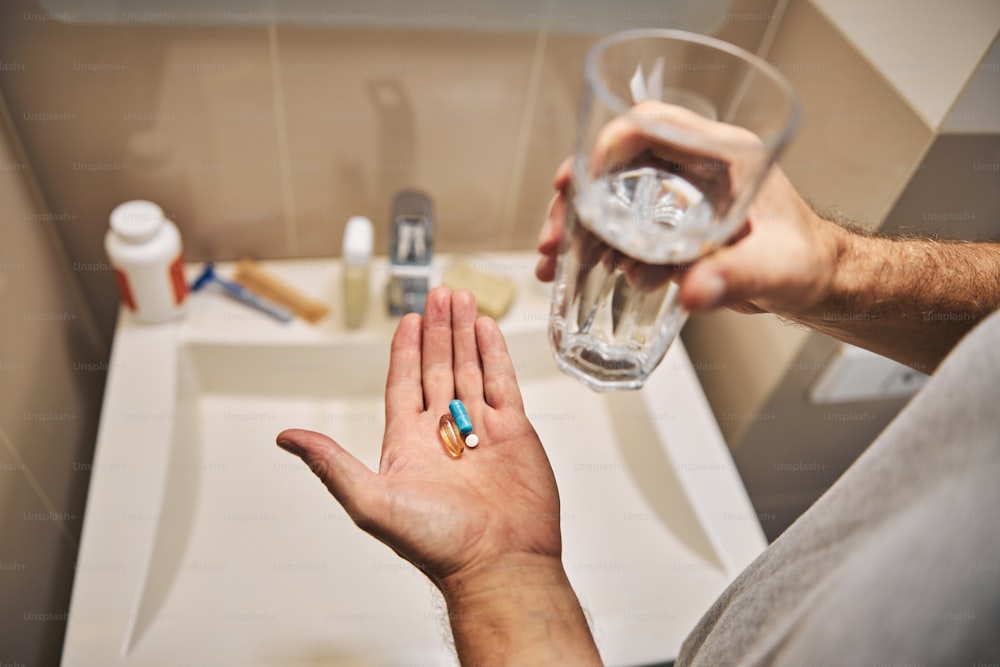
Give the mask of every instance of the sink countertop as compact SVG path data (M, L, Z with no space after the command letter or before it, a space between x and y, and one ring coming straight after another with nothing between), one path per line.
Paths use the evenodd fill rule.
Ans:
M364 327L350 332L341 326L339 263L333 260L264 261L264 265L288 283L333 307L330 316L313 326L297 318L289 323L280 323L214 290L191 295L185 317L165 324L142 325L123 312L118 322L98 436L62 664L68 666L89 665L180 664L164 655L162 663L136 660L134 646L140 602L153 563L158 527L166 512L164 504L174 431L180 348L192 344L259 345L385 344L386 349L397 319L385 314L384 290L388 262L379 257L372 264L370 309ZM643 391L627 399L610 395L609 401L634 400L640 395L649 412L649 428L661 439L682 491L710 547L719 575L690 603L677 622L681 625L667 642L671 655L707 605L766 545L762 531L679 337ZM535 253L482 253L461 257L478 269L506 275L517 282L518 292L511 310L498 322L506 335L524 338L548 349L545 333L549 307L548 290L533 278ZM615 641L615 634L638 619L621 618L595 619L606 660L622 663L645 661L659 648L632 641L632 647ZM438 256L431 284L437 284L451 257ZM587 566L568 570L571 580L588 577ZM220 262L217 273L228 278L234 265ZM196 276L201 265L189 264L188 277ZM294 664L262 658L260 664ZM428 664L440 664L440 657L426 656ZM579 522L563 532L580 531ZM563 511L573 512L564 499ZM336 501L327 498L331 510Z

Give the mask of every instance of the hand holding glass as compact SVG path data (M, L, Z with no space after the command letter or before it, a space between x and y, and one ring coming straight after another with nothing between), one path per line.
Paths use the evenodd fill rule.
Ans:
M594 46L585 60L585 82L564 232L560 244L548 333L560 368L596 390L640 388L662 359L687 317L678 304L675 278L681 266L717 249L743 227L747 210L764 176L798 124L799 104L788 82L772 67L754 55L719 40L672 30L641 30L615 34Z

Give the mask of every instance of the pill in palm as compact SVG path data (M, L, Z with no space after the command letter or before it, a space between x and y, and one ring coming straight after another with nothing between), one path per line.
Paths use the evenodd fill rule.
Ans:
M459 430L462 435L467 435L472 432L473 428L469 414L461 400L457 400L450 401L449 409L454 420Z
M439 423L439 433L444 443L453 457L457 458L461 456L465 446L457 425L451 414L445 414L441 416Z

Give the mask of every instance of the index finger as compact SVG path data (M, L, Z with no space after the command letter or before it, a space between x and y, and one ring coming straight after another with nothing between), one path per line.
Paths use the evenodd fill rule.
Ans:
M397 415L406 414L419 414L423 409L422 375L421 369L422 319L419 314L409 313L401 319L394 334L391 345L389 368L387 377L385 407L387 423Z

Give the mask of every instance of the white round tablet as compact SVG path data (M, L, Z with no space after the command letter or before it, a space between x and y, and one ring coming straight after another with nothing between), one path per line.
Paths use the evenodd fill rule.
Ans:
M475 448L479 443L479 439L477 435L473 433L471 433L466 437L465 442L466 446L470 448Z

